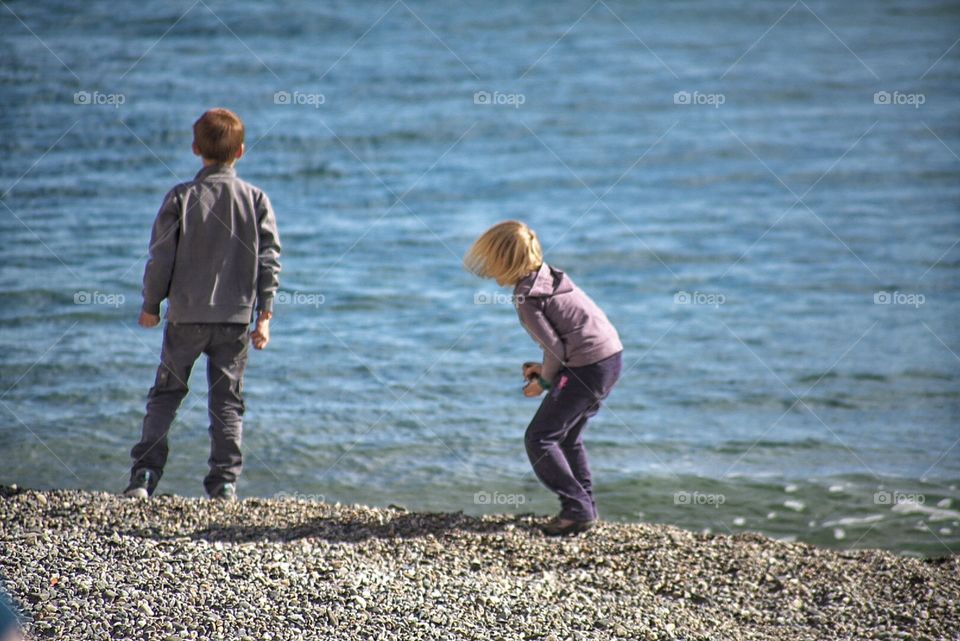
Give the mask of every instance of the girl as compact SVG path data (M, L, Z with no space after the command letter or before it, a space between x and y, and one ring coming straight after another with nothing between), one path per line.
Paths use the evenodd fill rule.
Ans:
M542 529L549 536L571 535L589 530L598 519L587 456L581 436L588 419L596 414L620 376L622 346L616 330L599 307L562 272L543 262L541 246L534 231L520 221L506 221L493 226L477 239L465 256L464 263L468 270L481 277L495 279L499 286L513 285L515 304L521 323L543 350L543 363L523 363L523 376L528 382L522 391L526 397L538 397L544 390L549 391L525 432L525 444L529 459L537 476L546 487L558 495L562 508L560 513Z

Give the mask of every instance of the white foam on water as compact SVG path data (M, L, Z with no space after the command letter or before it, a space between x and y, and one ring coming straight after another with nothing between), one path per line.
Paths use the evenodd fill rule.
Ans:
M798 487L797 485L793 484L789 484L784 487L784 491L787 493L792 493L797 491Z
M930 521L937 521L960 518L960 512L936 507L927 506L918 502L907 501L897 503L891 507L891 511L903 514L923 514L927 515Z
M952 533L952 529L948 527L943 527L939 529L939 533L941 534L948 535Z
M832 485L828 487L828 492L833 493L838 493L843 491L845 486L841 485Z
M834 528L833 532L834 538L838 540L842 540L846 538L846 534L844 530L838 527L839 528Z
M942 508L950 508L952 504L952 499L948 497L944 498L937 502L937 507Z
M740 517L738 516L733 519L732 523L736 526L743 526L745 523L745 519L744 517Z
M788 500L783 503L784 507L794 510L798 512L804 510L805 506L803 502L795 500Z
M844 517L837 519L822 522L822 526L827 527L831 527L839 525L849 526L858 525L875 522L884 519L884 514L873 514L863 517Z
M776 518L778 512L772 511L767 514L766 518L770 520Z

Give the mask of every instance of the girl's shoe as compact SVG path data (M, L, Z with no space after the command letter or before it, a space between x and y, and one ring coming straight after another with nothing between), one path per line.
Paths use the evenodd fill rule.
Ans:
M237 500L236 491L236 487L234 483L225 483L209 495L210 500L218 500L232 502Z
M578 521L556 517L541 528L542 532L547 536L555 537L572 536L588 531L593 528L596 523L596 520Z
M155 475L151 470L143 468L134 473L128 486L123 492L123 496L130 498L145 499L151 495L156 485Z

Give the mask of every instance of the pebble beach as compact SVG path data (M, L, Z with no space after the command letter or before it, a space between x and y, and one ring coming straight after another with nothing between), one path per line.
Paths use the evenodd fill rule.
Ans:
M453 513L412 513L398 506L383 509L293 500L246 499L231 504L167 495L140 502L102 493L67 491L38 492L3 486L0 490L0 559L7 589L22 608L31 637L71 640L118 639L174 641L193 639L386 639L501 640L676 639L697 640L960 639L960 556L918 560L875 550L836 551L754 535L702 535L665 525L605 523L578 538L546 539L537 528L543 517L505 515L476 518Z

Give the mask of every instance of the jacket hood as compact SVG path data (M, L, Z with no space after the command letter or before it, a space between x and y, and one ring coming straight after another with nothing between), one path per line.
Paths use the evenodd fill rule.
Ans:
M514 292L516 296L531 297L543 297L570 292L574 289L574 282L563 272L553 268L544 262L539 269L526 277L517 284Z

